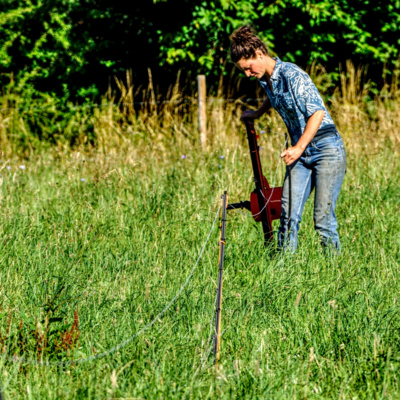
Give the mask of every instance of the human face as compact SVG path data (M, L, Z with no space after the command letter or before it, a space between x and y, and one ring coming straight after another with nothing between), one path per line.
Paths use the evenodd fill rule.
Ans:
M242 58L237 62L237 66L245 73L247 77L254 77L260 79L265 75L266 69L266 56L262 53L256 50L256 55L254 58L246 59Z

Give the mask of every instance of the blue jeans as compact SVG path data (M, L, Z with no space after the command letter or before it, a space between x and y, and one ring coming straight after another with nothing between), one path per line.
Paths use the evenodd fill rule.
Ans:
M278 236L278 246L293 253L296 252L299 227L304 206L313 189L315 189L314 218L314 226L320 237L322 245L326 247L332 247L340 253L340 242L337 230L337 221L335 211L336 204L344 177L346 169L346 155L342 139L338 133L311 142L298 160L290 166L291 182L291 198L289 202L289 172L287 168L283 187L282 202L282 211Z

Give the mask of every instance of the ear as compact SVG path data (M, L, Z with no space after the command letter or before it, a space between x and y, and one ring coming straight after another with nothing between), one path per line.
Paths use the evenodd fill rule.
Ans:
M265 54L260 50L259 49L255 51L256 55L256 59L257 58L261 59L264 58Z

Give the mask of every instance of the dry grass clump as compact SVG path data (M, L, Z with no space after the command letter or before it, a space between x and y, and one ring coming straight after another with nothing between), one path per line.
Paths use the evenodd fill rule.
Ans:
M376 153L389 146L397 154L400 137L398 128L400 121L400 110L399 103L400 93L396 71L394 72L391 85L385 85L379 94L370 99L370 83L365 80L366 69L362 67L356 69L351 62L346 62L346 69L341 71L341 84L332 98L330 107L336 123L346 142L348 154L357 153Z
M80 107L69 105L63 108L56 101L49 98L27 104L11 93L5 93L1 99L2 112L0 116L0 140L3 153L6 157L17 154L26 158L44 148L50 147L63 154L75 149L84 152L97 152L117 156L125 155L132 160L151 151L154 158L165 159L170 153L183 152L187 149L200 150L197 115L198 107L196 96L182 95L180 75L171 87L166 98L156 94L150 70L148 88L134 87L131 70L127 72L125 81L116 79L117 91L108 91L100 104ZM385 85L381 92L372 99L370 83L365 80L366 67L355 68L349 60L340 72L340 86L336 88L327 105L346 143L349 154L363 152L378 152L389 145L397 154L399 145L400 107L399 71L393 71L391 85ZM208 129L206 150L217 147L238 148L243 142L243 127L239 117L243 109L253 107L241 99L224 99L221 86L216 95L207 99L207 119ZM308 71L323 95L332 88L332 81L322 67L312 64ZM271 132L285 133L285 127L276 112L270 111L259 123L261 127L266 127ZM276 144L267 144L272 149L276 149Z

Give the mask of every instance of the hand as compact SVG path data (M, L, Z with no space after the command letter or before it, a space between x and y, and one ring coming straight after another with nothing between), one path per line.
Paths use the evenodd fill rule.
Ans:
M289 148L280 154L281 157L288 166L295 162L296 160L300 158L303 152L303 150L302 149L295 146Z
M241 120L244 121L244 119L256 119L260 117L258 110L255 111L251 110L245 110L241 116Z

